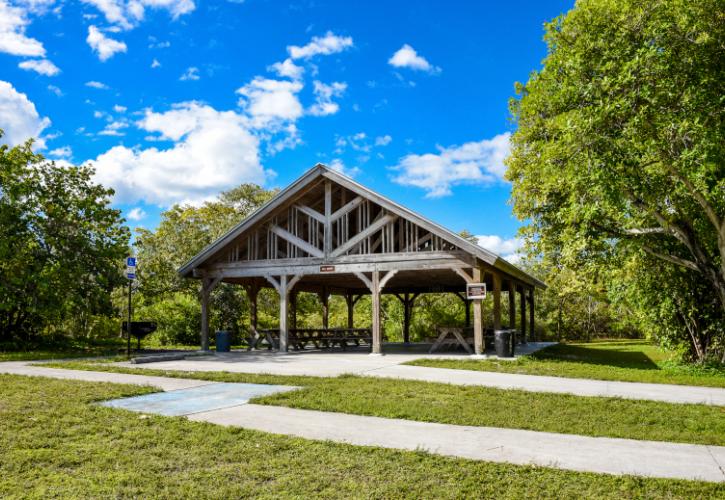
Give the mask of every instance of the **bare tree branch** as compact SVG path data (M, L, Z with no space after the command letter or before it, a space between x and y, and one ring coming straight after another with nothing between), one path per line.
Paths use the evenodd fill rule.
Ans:
M657 252L646 246L642 246L642 249L649 254L662 260L679 265L684 267L695 271L700 272L700 270L696 263L692 262L692 261L668 254L664 254Z

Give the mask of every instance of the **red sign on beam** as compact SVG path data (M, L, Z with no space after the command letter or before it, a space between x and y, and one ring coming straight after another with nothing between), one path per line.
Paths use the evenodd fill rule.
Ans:
M334 272L335 270L335 266L331 265L322 265L324 266L320 266L320 271L321 273L325 273Z

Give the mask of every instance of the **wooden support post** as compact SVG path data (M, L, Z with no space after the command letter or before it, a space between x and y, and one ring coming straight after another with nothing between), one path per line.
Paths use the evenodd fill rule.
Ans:
M501 329L501 278L498 273L494 272L493 275L493 327L494 331Z
M403 327L403 339L405 344L410 344L410 326L412 319L412 313L415 301L419 294L417 293L406 293L402 294L394 294L401 302L404 308Z
M288 328L287 324L288 314L287 275L281 275L279 283L279 298L280 302L279 311L279 352L288 352Z
M207 280L205 278L202 283L201 298L201 350L205 351L209 351L209 304L210 294L206 289Z
M297 292L293 290L290 294L290 325L292 329L297 329Z
M509 329L516 329L516 303L515 288L516 286L513 280L509 280L508 285L509 316Z
M330 181L326 180L324 184L324 215L325 219L323 241L323 251L325 258L329 257L332 251L332 226L331 222L332 208L332 186Z
M485 347L484 342L483 316L482 305L482 300L473 300L474 324L474 350L475 354L480 355L484 354ZM482 271L478 268L473 268L473 282L478 283L482 282Z
M471 326L471 318L470 301L467 299L466 292L457 292L456 294L462 301L464 307L465 319L465 327L468 328Z
M529 324L530 336L532 341L536 341L535 322L535 289L531 287L530 292L530 296L529 319Z
M380 288L380 280L379 271L376 270L372 272L372 278L371 282L372 286L372 354L382 354L382 342L381 319Z
M354 328L354 306L355 302L351 293L347 292L345 296L347 307L347 328L350 329Z
M326 288L327 287L323 287L322 291L318 293L319 300L320 300L322 308L322 323L323 329L328 329L329 321L329 294Z
M522 285L520 293L520 313L521 333L522 343L527 343L527 327L526 304L526 290Z
M259 286L255 283L248 287L247 291L249 299L250 305L250 326L256 331L258 324L258 304L257 299L259 290Z

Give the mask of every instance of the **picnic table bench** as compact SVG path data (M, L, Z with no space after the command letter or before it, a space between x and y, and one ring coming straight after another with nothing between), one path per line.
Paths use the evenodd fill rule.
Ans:
M349 346L372 345L372 329L327 328L329 329L289 329L288 334L288 343L294 350L304 350L310 343L316 348L331 348L337 345L345 351ZM261 342L266 340L269 349L279 348L279 329L259 329L253 330L249 342L249 350L259 348Z
M445 348L453 349L461 347L469 354L473 354L474 337L473 334L473 327L447 326L439 326L437 329L438 335L428 352L432 353ZM484 349L489 349L494 346L495 336L493 329L486 329L484 333ZM514 330L510 330L513 334L513 344L516 344L518 333Z

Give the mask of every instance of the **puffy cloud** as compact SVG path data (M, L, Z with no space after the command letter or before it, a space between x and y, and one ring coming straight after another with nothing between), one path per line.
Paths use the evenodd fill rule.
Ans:
M127 219L135 221L139 221L143 219L147 216L147 213L140 207L133 207L135 208L131 209L127 215Z
M116 104L116 105L113 106L113 110L118 113L123 113L127 111L127 107Z
M152 62L150 67L153 69L157 68L161 66L161 64L158 60L154 58Z
M179 80L184 81L195 81L200 79L198 72L199 71L197 67L190 67L180 76Z
M395 52L388 62L388 64L398 68L409 68L409 69L425 71L431 73L439 73L441 68L432 65L423 57L418 54L414 48L407 44L404 44L399 50Z
M119 0L81 0L87 4L92 5L98 9L105 17L108 23L112 24L124 29L131 29L144 19L146 8L165 10L175 19L194 10L196 4L191 0L133 0L129 1Z
M353 46L353 39L350 37L344 37L336 35L329 30L323 37L314 36L309 43L303 46L288 46L287 51L292 59L308 59L318 55L329 55L341 52Z
M62 91L59 87L52 85L48 85L47 87L49 91L59 97L63 96L63 92Z
M329 165L331 169L341 173L349 177L353 177L359 174L361 170L357 167L348 168L342 160L336 158L331 161Z
M72 149L68 146L64 146L62 147L56 148L48 152L48 156L53 158L62 159L70 159L72 156Z
M278 76L290 78L295 80L299 80L301 78L304 71L304 68L295 64L290 57L281 62L278 62L268 66L267 70L275 72Z
M91 25L88 29L88 35L86 40L90 47L97 53L100 60L105 61L107 60L117 53L121 52L125 53L127 51L127 47L125 43L106 36L95 26Z
M241 95L240 104L251 117L255 127L273 126L282 121L296 121L303 113L303 108L297 95L304 86L301 82L267 79L260 77L256 77L249 83L238 89L237 93Z
M45 143L40 134L52 123L47 117L40 117L33 102L29 100L26 94L18 92L10 83L0 80L0 127L4 132L4 136L0 138L0 142L8 144L12 146L24 143L28 138L35 138L37 149L44 149Z
M492 183L503 178L506 168L503 161L509 152L509 143L510 133L504 133L489 139L446 148L439 147L439 152L435 154L431 153L421 155L415 154L410 154L402 158L394 169L400 173L393 180L402 185L415 186L427 190L426 197L439 197L451 194L451 187L460 184L483 184Z
M92 80L85 83L85 86L101 90L107 90L109 87L105 84L101 82Z
M207 105L194 102L176 104L170 111L159 113L148 110L143 118L136 124L141 130L159 134L160 138L175 141L174 145L166 149L150 148L145 149L116 146L99 156L92 162L95 166L97 180L104 185L112 187L117 191L117 200L121 202L132 202L140 200L161 205L168 205L178 202L198 203L213 197L223 190L245 182L263 184L268 174L263 168L259 159L259 139L248 129L248 118L233 111L219 111Z
M392 142L392 137L389 135L383 135L385 136L380 136L376 137L375 142L375 146L386 146Z
M30 71L34 71L40 74L48 76L52 76L56 75L61 71L58 67L49 60L45 59L40 59L38 60L30 60L22 61L18 66L22 69Z
M343 94L347 87L347 83L334 82L329 85L323 83L319 81L313 81L313 90L316 97L316 103L310 107L308 111L311 115L320 116L335 114L339 109L339 105L332 101L333 97L338 97Z
M18 6L10 5L7 0L0 0L0 52L18 56L35 57L45 57L45 48L41 42L25 35L25 30L30 21L27 15L27 10Z
M478 245L502 257L509 262L516 263L521 260L521 256L520 252L525 244L521 238L514 238L504 239L497 235L477 235Z

